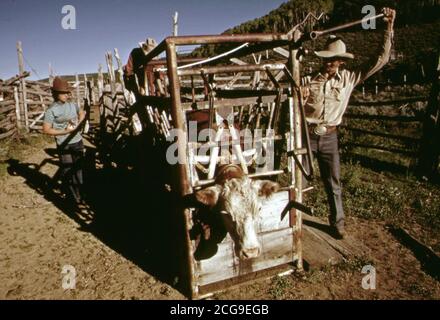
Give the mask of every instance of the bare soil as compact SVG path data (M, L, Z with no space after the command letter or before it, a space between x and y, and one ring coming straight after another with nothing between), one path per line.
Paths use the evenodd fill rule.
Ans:
M85 176L97 182L90 186L94 198L90 198L91 217L82 217L72 212L61 194L51 188L50 179L57 170L56 162L37 167L43 160L52 158L42 148L30 148L23 160L8 160L7 173L1 177L0 210L0 299L187 299L176 287L172 255L173 243L166 242L166 233L160 230L168 228L167 222L157 225L156 218L166 213L148 210L148 203L139 208L139 196L145 192L154 194L155 190L140 190L134 194L123 174L116 171L104 174L98 170ZM347 230L354 239L363 243L371 250L368 256L317 269L310 270L301 276L295 275L261 280L213 295L215 299L440 299L440 280L413 248L396 237L385 222L352 218L348 218ZM376 268L377 279L375 291L362 289L362 267L369 263ZM74 266L77 275L75 289L62 289L63 276L62 270L65 265ZM423 233L423 228L415 225L412 231L415 236ZM84 222L87 218L93 221L90 225ZM53 143L45 146L53 149ZM438 240L430 238L434 244Z

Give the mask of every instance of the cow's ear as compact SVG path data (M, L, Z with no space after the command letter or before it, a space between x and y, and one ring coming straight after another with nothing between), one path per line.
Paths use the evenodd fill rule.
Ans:
M195 197L197 201L201 203L210 207L214 207L217 203L221 189L222 188L218 185L214 185L216 186L209 187L199 191L195 193Z
M265 197L267 198L280 189L280 185L278 183L268 180L258 180L254 182L257 184L258 190L258 195L261 197Z

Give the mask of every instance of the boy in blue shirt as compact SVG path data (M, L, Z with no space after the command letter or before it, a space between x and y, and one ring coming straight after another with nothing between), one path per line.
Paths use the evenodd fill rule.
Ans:
M56 141L59 156L62 167L62 179L64 187L69 190L70 195L77 205L82 204L81 191L80 193L83 182L82 167L82 160L84 152L84 147L79 124L85 119L85 113L78 105L68 101L71 89L66 81L56 76L53 81L52 91L54 102L45 112L43 127L43 133L54 136Z

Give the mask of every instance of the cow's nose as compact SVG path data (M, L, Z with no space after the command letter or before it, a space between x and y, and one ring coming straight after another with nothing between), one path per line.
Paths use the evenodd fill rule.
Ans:
M252 247L254 248L250 248L242 249L240 253L241 253L241 257L245 259L255 258L259 256L261 251L260 247Z

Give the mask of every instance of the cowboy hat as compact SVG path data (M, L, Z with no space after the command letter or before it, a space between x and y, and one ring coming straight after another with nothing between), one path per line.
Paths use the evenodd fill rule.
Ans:
M72 88L71 88L66 80L64 80L57 76L57 77L54 78L53 83L51 89L52 91L57 92L64 93L68 93L72 91Z
M328 39L327 41L325 50L319 51L315 51L316 55L322 58L329 58L336 57L353 59L354 55L346 52L346 46L344 42L339 38L333 35L331 35Z

